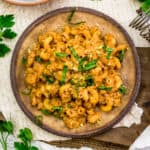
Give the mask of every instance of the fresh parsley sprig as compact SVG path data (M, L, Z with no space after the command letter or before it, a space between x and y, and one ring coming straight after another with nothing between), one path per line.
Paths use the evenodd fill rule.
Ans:
M83 23L85 23L85 21L73 22L72 21L74 15L76 11L75 7L73 10L72 8L72 10L69 15L68 14L67 20L70 25L79 25Z
M0 15L0 57L2 57L6 55L10 50L10 48L2 41L5 39L12 39L16 37L17 35L11 28L13 27L15 23L14 20L14 15Z
M141 8L143 11L147 11L150 7L150 0L140 0L138 1L142 2ZM150 16L150 13L149 14Z
M2 121L1 119L0 124L0 143L3 149L3 150L7 150L7 140L9 136L9 135L13 134L13 129L14 129L13 125L11 121Z
M103 50L107 53L106 58L109 59L110 59L110 57L113 51L113 49L108 47L107 45L104 45Z
M18 136L18 138L21 140L18 142L14 142L14 146L15 150L40 150L36 147L34 145L33 147L31 143L33 139L33 136L31 130L28 128L23 128L25 129L20 129Z

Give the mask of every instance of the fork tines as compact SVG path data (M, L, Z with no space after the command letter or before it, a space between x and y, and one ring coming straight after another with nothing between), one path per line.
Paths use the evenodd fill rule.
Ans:
M141 36L150 42L150 6L145 12L141 10L142 9L137 10L138 14L136 18L134 19L133 20L129 25L129 26L138 30L141 31L140 34Z

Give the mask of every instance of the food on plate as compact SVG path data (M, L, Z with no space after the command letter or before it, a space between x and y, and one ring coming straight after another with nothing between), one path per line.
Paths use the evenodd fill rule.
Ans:
M31 105L39 110L46 115L52 115L63 120L66 126L71 129L81 127L87 123L94 124L101 121L102 116L102 112L111 113L112 110L121 105L122 97L126 92L126 88L124 85L120 72L122 65L123 59L128 48L124 43L119 44L115 36L110 33L103 35L97 26L88 26L85 21L75 23L67 24L60 30L50 30L39 35L38 40L34 45L32 49L28 50L28 54L24 56L22 61L25 66L25 78L26 88L23 92L27 95L30 95Z

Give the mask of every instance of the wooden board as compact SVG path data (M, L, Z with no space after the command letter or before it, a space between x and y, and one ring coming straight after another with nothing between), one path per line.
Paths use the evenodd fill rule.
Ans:
M141 64L142 78L141 86L139 94L137 98L137 102L139 106L143 108L144 112L143 116L142 117L142 123L139 125L133 125L129 128L118 128L112 129L105 133L101 135L86 139L75 139L64 141L59 141L47 142L50 144L55 145L61 147L77 147L86 146L91 147L98 150L127 150L128 148L135 140L140 134L150 123L150 76L149 78L150 72L150 48L137 48L138 53L140 57Z

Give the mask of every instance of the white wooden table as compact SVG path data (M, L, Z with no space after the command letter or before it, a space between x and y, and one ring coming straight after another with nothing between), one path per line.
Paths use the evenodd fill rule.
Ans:
M14 14L15 16L16 23L14 27L14 30L18 33L18 37L14 40L13 40L7 43L12 49L12 50L6 57L2 58L0 58L0 109L4 114L7 119L11 118L14 123L15 121L16 129L17 129L25 127L30 127L34 134L36 139L51 140L64 139L66 138L59 137L46 132L35 125L26 117L17 104L11 89L10 80L9 69L10 71L10 62L14 46L15 46L17 40L25 28L33 21L38 17L50 11L61 7L70 6L80 6L87 7L99 10L112 17L120 23L128 32L134 41L136 46L146 47L150 46L150 44L145 40L140 37L138 32L128 27L129 22L136 16L136 9L139 8L139 3L135 0L104 0L100 1L82 0L51 0L46 4L36 6L28 7L16 6L8 4L1 0L0 1L0 15L3 14Z

